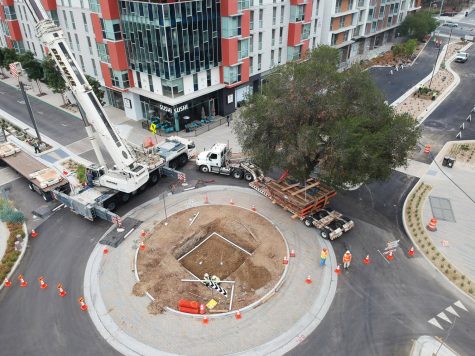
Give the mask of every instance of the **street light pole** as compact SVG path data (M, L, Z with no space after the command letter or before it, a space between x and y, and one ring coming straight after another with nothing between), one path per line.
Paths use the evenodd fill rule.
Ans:
M442 347L446 342L448 338L450 335L451 330L454 328L457 317L454 317L454 320L447 332L447 334L445 338L441 340L441 342L437 350L433 355L436 356L438 355L438 353Z
M434 75L437 64L438 59L440 52L440 51L442 47L440 44L439 47L437 54L436 59L434 64L432 73L429 85L429 90L431 87L431 85Z
M443 7L444 3L444 0L442 0L439 13L439 17L441 17Z
M37 138L40 143L42 142L42 140L36 123L31 107L28 96L25 91L23 82L19 79L19 86L23 96L29 115L33 125L36 132Z
M444 55L443 63L445 63L446 56L448 51L451 39L453 28L452 26L451 28L449 38L447 46L447 49Z

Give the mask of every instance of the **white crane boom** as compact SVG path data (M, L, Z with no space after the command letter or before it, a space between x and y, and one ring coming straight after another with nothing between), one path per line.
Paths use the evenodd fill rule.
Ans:
M26 4L36 24L36 31L39 38L49 49L67 85L72 92L77 102L90 139L99 161L105 168L98 169L95 178L101 185L127 193L133 192L148 181L149 175L147 168L138 163L134 153L130 151L125 142L114 128L103 109L100 103L86 79L84 74L76 62L64 38L63 32L53 21L49 19L42 5L40 0L25 0ZM114 169L107 169L92 131L91 125L99 136L104 146L109 153L114 163Z

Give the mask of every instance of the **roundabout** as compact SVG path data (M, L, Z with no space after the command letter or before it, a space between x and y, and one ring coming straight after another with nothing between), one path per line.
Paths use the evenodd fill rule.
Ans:
M333 272L336 261L330 243L318 237L317 230L308 228L264 197L247 188L215 186L166 197L166 217L163 199L156 198L133 210L127 216L144 222L117 247L104 256L102 245L97 245L89 259L85 274L84 290L89 313L100 334L117 350L125 354L235 354L252 352L256 354L284 353L302 342L318 325L328 310L336 290L337 277ZM203 315L178 312L179 299L193 300L206 305L207 324L202 323ZM226 297L198 281L204 277L204 272L221 280L220 286L228 293ZM328 265L324 269L318 266L321 247L327 247L331 251ZM289 257L290 248L296 250L296 257ZM213 299L218 303L210 309L208 302ZM140 229L147 231L146 237L140 237ZM238 309L243 318L234 318ZM283 264L283 256L289 259L289 264ZM313 283L305 282L310 275Z

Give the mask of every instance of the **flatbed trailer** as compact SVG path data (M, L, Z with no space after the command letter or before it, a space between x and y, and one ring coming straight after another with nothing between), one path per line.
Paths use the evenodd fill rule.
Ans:
M57 171L52 168L48 167L24 151L14 143L8 142L0 144L0 157L3 162L29 181L29 186L30 190L34 191L41 195L45 201L49 201L53 199L51 192L55 190L62 192L69 192L70 189L68 181L60 175Z
M303 184L289 176L282 179L276 180L269 177L260 177L256 180L249 183L250 187L271 199L273 203L282 207L293 214L292 218L298 218L302 221L306 217L324 208L336 194L335 190L314 178L310 178Z

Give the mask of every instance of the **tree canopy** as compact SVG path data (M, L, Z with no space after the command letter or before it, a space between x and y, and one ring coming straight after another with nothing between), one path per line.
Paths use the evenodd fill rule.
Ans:
M1 48L0 55L0 66L3 68L7 69L8 72L9 70L9 64L18 61L18 56L15 50L10 48Z
M438 24L437 20L435 19L429 11L419 11L415 13L408 15L404 20L400 27L401 33L410 37L422 41L426 35L431 33L437 28Z
M409 152L415 148L420 132L416 125L416 121L408 114L398 114L389 106L369 75L358 66L354 66L347 71L341 72L337 71L338 51L327 46L322 46L309 54L307 60L299 63L292 62L278 68L269 75L262 92L253 94L242 108L241 116L236 123L235 130L243 150L259 165L265 170L275 167L281 167L299 179L304 180L316 169L321 179L337 187L360 184L372 180L383 180L389 177L392 169L406 164Z
M40 94L42 94L40 82L44 77L44 73L42 63L35 59L33 53L29 52L25 52L19 56L19 60L22 64L23 68L27 74L29 79L34 80L37 84Z
M102 106L103 105L105 104L104 100L104 92L101 88L101 86L100 82L96 79L88 75L85 75L86 78L92 88L94 93L98 99Z
M63 95L66 90L66 85L65 81L61 75L60 71L57 68L55 62L48 56L43 60L42 65L44 73L45 82L51 89L54 93L60 93L62 97L64 103L64 97Z

